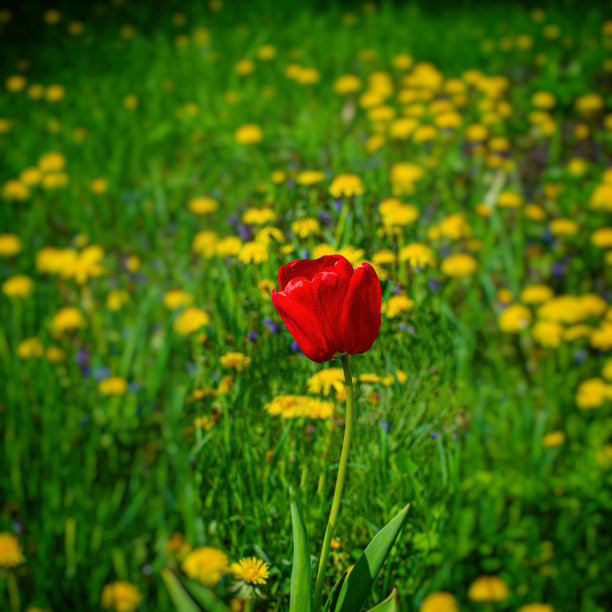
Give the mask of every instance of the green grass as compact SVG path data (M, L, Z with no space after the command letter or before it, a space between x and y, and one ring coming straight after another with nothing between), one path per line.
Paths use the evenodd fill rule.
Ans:
M160 573L164 566L182 572L164 545L178 531L191 546L218 546L233 560L254 554L272 566L256 610L287 610L292 553L289 487L295 488L314 554L319 552L330 506L342 438L342 402L337 401L334 421L280 420L263 409L277 394L307 394L307 378L324 368L291 351L291 340L269 300L261 298L257 282L275 278L279 265L309 254L320 243L364 249L363 259L419 240L435 249L436 266L416 272L405 263L384 266L383 303L399 288L416 303L394 319L384 315L380 336L370 353L353 358L354 374L407 372L407 382L389 385L357 383L357 419L337 538L342 542L327 576L330 583L352 565L373 535L409 501L408 522L372 591L372 606L397 586L403 610L416 610L427 593L450 590L465 609L515 610L528 602L548 603L556 610L605 611L612 596L612 479L610 399L595 410L579 410L574 397L581 381L599 376L606 357L584 338L541 348L529 329L514 335L499 332L500 288L510 289L515 302L524 286L545 282L559 295L596 293L609 301L612 278L603 251L590 242L591 231L609 224L609 211L592 210L588 201L612 156L612 142L603 117L612 111L612 72L603 65L612 43L601 32L608 13L596 4L547 10L545 21L537 24L520 5L433 10L383 3L374 14L332 3L326 8L228 4L218 13L195 1L154 15L145 4L105 5L105 12L66 6L59 25L45 25L40 14L16 14L3 28L2 80L18 72L17 61L28 59L27 83L63 84L67 95L58 103L30 99L25 91L0 94L0 116L11 124L0 136L2 185L53 150L64 154L69 184L53 191L34 186L25 202L1 201L0 232L18 234L24 247L17 256L0 259L0 281L21 273L34 279L34 293L23 300L0 296L0 531L16 531L27 561L16 569L0 572L0 609L10 609L7 576L16 578L21 604L57 610L98 610L103 586L118 579L134 583L143 595L141 611L172 609ZM461 127L428 143L389 139L380 152L366 153L365 142L377 129L363 108L334 93L333 82L344 73L358 74L365 87L372 71L389 72L396 92L386 101L400 113L401 72L392 65L398 52L436 64L446 79L461 77L467 69L508 77L511 86L502 95L514 111L489 127L491 134L509 138L515 168L496 169L468 151L464 127L484 119L475 92L460 110ZM267 262L245 265L234 257L206 259L192 252L192 238L201 230L236 236L231 216L270 203L291 252L271 243ZM388 171L394 162L410 161L426 168L432 157L437 162L404 200L419 208L420 220L393 237L382 233L378 204L393 193ZM37 271L36 255L44 246L75 247L81 234L104 248L105 273L84 283ZM173 331L176 314L163 306L163 294L174 287L185 290L210 316L206 342ZM470 584L480 575L499 575L509 586L509 599L489 607L468 600ZM530 124L531 95L541 89L555 94L554 134L542 137ZM464 214L480 244L431 236L427 230L456 211ZM333 178L345 172L359 175L367 193L346 200L340 213L327 190ZM444 276L438 263L451 252L472 252L479 265L475 274L453 280ZM34 336L67 352L63 363L18 356L19 342ZM80 307L86 327L55 338L49 324L60 306ZM518 210L495 208L489 219L476 215L476 205L504 189L520 193L525 204ZM320 235L301 239L290 232L291 222L322 213L331 219ZM129 392L116 398L100 394L97 380L110 374L129 380ZM304 86L284 76L290 62L318 69L320 81ZM592 91L602 96L606 108L581 120L574 100ZM234 129L249 122L262 126L262 143L246 147L234 141ZM220 210L201 218L188 211L188 201L199 194L217 198ZM242 373L222 368L219 358L229 351L242 351L253 359ZM228 393L191 402L192 391L213 386L227 374L233 383ZM580 225L576 236L550 236L549 220L569 216ZM295 175L303 169L323 170L327 178L312 188L294 184ZM108 292L126 290L130 299L116 312L106 305ZM555 429L565 433L563 445L546 449L541 439ZM541 205L546 217L537 223L522 212L527 202ZM242 78L233 68L243 58L255 59L256 71ZM576 156L589 162L583 176L571 175L566 164ZM503 48L522 33L533 37L532 49ZM257 50L268 42L278 49L271 62L257 60ZM212 429L192 431L195 417L215 416ZM92 194L89 183L98 176L107 179L106 194ZM69 36L66 25L75 18L85 23L82 36ZM192 41L196 27L208 28L210 40L200 46ZM561 26L560 39L548 40L542 32L547 23ZM139 107L128 111L122 102L129 93L139 97ZM591 128L584 141L573 135L579 121ZM125 23L137 28L131 41L118 35ZM558 198L544 195L547 183L562 185ZM125 262L134 254L142 260L138 271L130 271ZM171 14L181 11L187 25L174 27ZM272 171L287 171L288 181L273 183ZM597 328L605 313L582 318ZM189 34L188 46L176 47L176 35ZM342 15L351 10L356 23L343 26ZM370 62L359 56L365 48L377 54ZM186 114L186 103L197 103L197 115ZM266 317L280 325L276 334L264 323ZM553 273L554 262L563 262L563 274ZM226 580L218 592L229 600Z

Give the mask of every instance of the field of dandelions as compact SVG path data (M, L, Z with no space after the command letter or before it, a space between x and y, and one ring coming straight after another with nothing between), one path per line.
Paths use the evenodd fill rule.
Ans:
M195 581L217 598L210 610L287 610L293 546L287 491L295 490L314 549L318 551L329 511L342 438L345 393L339 360L319 366L303 356L270 303L279 265L338 252L354 265L370 261L381 279L383 322L373 350L353 359L357 420L329 576L334 581L351 567L372 535L409 502L407 522L371 594L372 605L397 588L400 610L425 612L488 611L608 611L612 597L612 10L610 3L564 3L564 9L504 3L462 10L452 3L390 4L190 2L154 4L115 0L53 7L35 2L0 10L2 84L0 110L0 610L160 612L174 609L163 576Z

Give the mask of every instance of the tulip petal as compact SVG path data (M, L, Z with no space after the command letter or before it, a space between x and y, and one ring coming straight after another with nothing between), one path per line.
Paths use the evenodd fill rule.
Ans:
M341 322L344 302L350 281L348 277L332 272L321 272L316 274L311 283L317 317L319 321L320 327L329 348L334 353L340 353L345 352L341 329Z
M305 355L315 362L322 363L331 359L334 351L329 348L321 329L317 314L317 308L314 301L310 282L303 278L292 280L287 292L282 291L278 292L274 291L271 296L272 302L291 335Z
M349 261L344 257L340 255L327 255L314 260L304 259L292 261L279 268L278 277L280 291L284 291L286 286L291 280L299 277L303 277L312 280L317 273L324 272L334 272L349 278L353 275L353 269Z
M360 267L355 269L345 298L341 322L341 329L344 345L344 350L350 354L360 354L370 349L379 333L381 324L381 289L379 280L374 269L369 264L365 263Z

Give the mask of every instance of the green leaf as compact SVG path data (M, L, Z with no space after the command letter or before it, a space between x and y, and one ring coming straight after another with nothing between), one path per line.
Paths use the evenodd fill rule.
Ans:
M375 606L367 612L398 612L399 610L397 591L394 587L392 592L386 599Z
M348 574L344 573L341 577L336 583L332 591L327 599L325 604L323 608L323 612L334 612L340 589L346 578Z
M382 529L376 534L367 547L342 585L334 612L359 612L364 604L370 590L383 564L389 553L406 518L409 506L407 505Z
M195 581L184 579L183 583L190 595L203 607L206 612L229 612L229 610L225 604L208 588Z
M290 595L290 612L312 612L312 575L308 537L303 520L296 502L292 501L290 505L292 518L294 549L294 554L291 580Z
M200 610L185 591L176 576L169 569L165 568L161 570L161 575L164 583L169 593L171 599L177 612L200 612Z

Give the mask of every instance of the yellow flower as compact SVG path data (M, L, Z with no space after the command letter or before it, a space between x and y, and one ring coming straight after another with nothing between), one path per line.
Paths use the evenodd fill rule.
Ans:
M575 106L580 115L587 117L596 114L604 108L604 100L599 94L591 93L578 97L575 101Z
M596 186L589 200L589 207L593 209L599 210L612 211L612 183L608 182Z
M537 343L542 346L556 348L561 344L563 333L563 327L560 323L553 321L537 321L532 328L532 336Z
M405 193L410 194L414 192L414 184L424 177L425 173L423 168L410 162L399 162L391 165L390 178L393 187L393 191L396 196Z
M38 358L42 357L44 350L43 346L40 340L37 337L33 337L22 340L18 346L17 353L20 359Z
M240 251L242 244L242 242L240 238L236 236L228 236L221 239L216 243L216 254L220 257L237 256Z
M375 134L370 136L366 142L365 147L366 152L370 153L370 154L375 152L379 150L385 143L385 138L380 134Z
M332 246L326 243L321 244L317 245L313 248L312 257L313 259L317 259L323 256L327 255L331 255L336 253L336 249Z
M591 336L593 329L591 326L583 324L578 324L567 328L563 333L563 340L567 342L572 342L575 340L582 338L587 338Z
M439 223L438 228L440 235L455 240L470 236L472 232L471 228L463 213L454 213L446 217Z
M608 385L600 378L593 378L583 381L578 387L575 397L576 404L581 409L595 409L601 407L607 398L611 396L612 387Z
M30 277L23 275L15 275L6 279L2 285L2 291L7 297L16 298L27 298L34 291L34 283Z
M334 86L334 91L339 95L347 95L355 93L362 88L362 83L360 79L356 76L351 74L347 74L340 77L335 81Z
M16 93L22 91L26 87L27 81L23 75L17 74L8 77L5 82L6 88L9 92Z
M42 176L42 172L36 167L30 167L23 170L20 174L19 178L22 183L30 187L38 185L40 183Z
M554 431L545 435L542 440L542 446L546 448L551 448L560 446L564 443L565 439L565 435L563 431Z
M546 285L538 284L525 287L521 292L519 296L519 300L524 303L529 305L542 303L554 298L554 293L552 289Z
M2 198L8 201L24 201L28 199L30 195L30 191L25 183L18 179L10 179L2 186Z
M566 218L559 218L551 221L549 227L552 233L556 236L568 236L577 234L579 230L579 225L574 221L570 219Z
M69 260L61 271L62 275L66 278L73 278L77 284L83 284L87 282L89 278L101 276L107 270L100 264L100 260L104 257L104 250L98 245L90 245L84 249L75 257Z
M72 331L85 326L85 320L82 313L77 307L67 306L59 309L54 316L51 322L52 331L57 334L61 334L68 331Z
M242 76L246 76L252 73L255 69L255 63L250 59L242 59L236 63L235 67L235 71L238 75Z
M285 242L285 237L282 231L277 228L272 226L268 226L260 229L256 234L255 241L265 245L269 245L274 243L281 244Z
M182 563L182 568L189 578L196 579L205 586L214 587L220 580L223 574L228 568L228 562L227 555L220 550L209 546L197 548L190 552Z
M16 255L21 251L22 247L20 238L14 234L6 233L4 234L0 234L0 257L10 257Z
M500 315L498 319L498 325L501 331L505 333L514 334L519 333L530 325L532 318L531 311L526 307L520 304L514 304L507 307Z
M481 576L474 581L470 587L468 593L468 598L472 601L490 603L503 601L509 597L509 590L507 584L501 579L495 576Z
M268 245L256 241L252 241L243 244L238 254L238 259L245 264L250 264L252 263L257 265L269 259Z
M241 219L243 223L253 225L263 225L272 221L276 218L275 212L271 208L265 207L260 208L250 208L246 210Z
M385 249L376 252L372 255L372 259L373 263L379 265L395 263L397 259L396 254L390 250Z
M296 180L298 184L307 186L315 184L324 180L325 176L323 172L314 170L305 170L298 173Z
M272 416L279 416L286 419L295 418L327 419L332 416L334 409L334 403L306 396L284 395L275 397L271 402L265 404L264 409Z
M53 172L59 172L63 171L66 165L66 158L61 152L49 152L40 157L37 164L39 169L44 173Z
M59 347L55 346L49 346L46 351L46 359L51 363L55 364L63 362L66 358L66 354L64 350Z
M269 565L261 560L254 557L248 557L239 560L237 563L231 563L230 570L236 579L241 580L248 584L255 585L264 585L269 575Z
M465 137L468 141L473 142L484 142L487 138L489 133L488 129L484 126L480 124L472 124L467 126L465 130Z
M22 548L17 537L13 534L9 532L0 532L0 567L9 568L15 567L25 562L25 558L22 551Z
M139 97L134 94L127 94L123 99L122 103L123 107L127 110L135 110L139 105Z
M127 380L119 376L112 376L104 380L103 380L98 383L98 390L104 395L120 396L126 393L128 386Z
M382 311L388 318L394 318L414 306L414 301L403 294L391 296L385 304L383 304Z
M170 310L174 310L182 306L186 306L190 305L193 301L193 296L185 291L178 289L171 289L166 292L163 297L163 302L166 308Z
M424 268L433 266L435 261L433 250L425 244L419 243L409 243L402 248L399 253L399 262L408 262L411 267L415 267Z
M364 254L363 249L358 249L350 245L345 246L337 250L338 254L343 256L350 262L353 267L355 267L362 262Z
M409 204L402 204L398 202L398 204L394 206L388 206L383 209L386 212L382 213L383 219L383 224L386 226L406 226L415 222L419 216L419 210L415 207ZM379 206L379 211L385 202L384 200ZM391 197L389 200L393 200Z
M261 279L258 283L258 288L260 292L260 295L263 300L270 301L271 292L276 288L276 281L269 279Z
M612 227L602 227L594 231L591 235L591 243L596 247L605 249L612 248Z
M197 215L204 215L216 211L218 208L218 202L212 198L204 196L200 197L197 197L191 200L188 205L189 210L193 213Z
M106 304L109 309L113 311L117 311L121 309L123 305L129 301L129 295L126 291L122 290L111 290L107 295Z
M612 347L612 324L606 321L591 333L590 338L590 346L602 351L609 351Z
M413 63L413 58L405 53L397 54L393 59L393 66L399 70L405 71L408 70L412 67Z
M257 124L245 124L236 129L234 136L237 143L244 144L257 144L263 140L263 131Z
M220 363L224 368L233 369L239 372L245 369L249 366L251 362L251 358L240 352L228 352L220 358Z
M456 598L450 593L442 591L439 592L428 594L423 600L419 608L419 612L459 612L459 608Z
M90 185L90 189L92 193L99 195L104 194L107 190L107 183L106 179L102 178L96 178L91 181Z
M364 192L364 188L361 180L358 176L350 174L336 176L329 187L329 193L335 198L339 198L343 196L348 197L362 195Z
M301 219L294 221L291 225L291 229L294 234L301 238L305 238L311 235L320 233L320 228L319 223L316 219L312 218L307 218L305 219Z
M57 84L51 84L46 88L45 93L45 99L50 102L57 102L62 100L65 96L65 89L63 85Z
M321 393L326 396L329 395L331 390L338 391L342 391L344 388L344 374L342 368L326 368L311 376L307 381L307 386L310 393L316 394Z
M199 254L206 259L210 259L215 256L217 241L217 235L214 231L204 230L196 234L192 242L192 251Z
M549 110L553 108L556 104L556 97L551 93L547 91L538 91L533 94L531 98L531 104L536 108L545 110Z
M193 306L188 306L175 320L173 324L173 329L182 336L189 335L198 331L203 327L209 324L210 320L208 313L200 308Z
M520 207L522 203L522 199L520 195L510 191L503 191L499 196L497 206L501 208L516 208Z
M267 44L260 47L257 52L257 56L259 60L264 61L268 61L272 59L276 56L277 52L276 48L273 45Z
M442 260L440 268L443 273L448 276L457 278L467 276L473 274L477 268L477 262L475 258L468 254L459 253L451 255L443 260Z
M118 581L105 585L102 591L101 600L101 607L105 609L112 609L116 612L133 612L139 607L142 597L137 587L130 583L123 581Z

